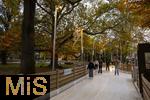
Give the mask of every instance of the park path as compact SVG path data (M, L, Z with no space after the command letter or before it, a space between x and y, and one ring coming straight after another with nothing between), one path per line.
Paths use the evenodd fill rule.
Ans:
M121 72L119 76L114 76L113 70L112 72L103 72L102 76L101 74L99 74L95 75L93 79L89 79L88 77L84 80L75 85L63 92L54 97L53 97L49 100L143 100L140 97L139 93L136 90L132 81L131 75L130 74L122 73Z

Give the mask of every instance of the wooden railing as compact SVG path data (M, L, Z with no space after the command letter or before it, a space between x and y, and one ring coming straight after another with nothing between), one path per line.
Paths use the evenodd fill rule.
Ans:
M86 67L80 66L82 67L74 67L70 69L70 73L66 74L65 74L64 70L59 70L48 72L42 73L38 73L38 75L40 74L43 75L41 74L46 75L50 75L50 88L51 92L53 90L55 90L65 85L70 82L82 77L83 75L84 77L87 73L87 71Z
M132 69L133 65L131 64L121 64L121 68L120 69L124 71L130 71L128 72L132 71Z
M150 83L142 74L142 79L143 93L143 99L146 100L150 100Z

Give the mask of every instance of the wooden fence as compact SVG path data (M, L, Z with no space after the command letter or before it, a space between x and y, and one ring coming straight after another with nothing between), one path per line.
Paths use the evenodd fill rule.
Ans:
M74 67L69 69L68 72L64 70L59 70L48 72L42 73L38 73L39 76L40 74L43 75L50 75L50 89L51 91L59 88L63 86L64 85L65 85L70 82L82 77L86 75L87 74L87 70L85 66L84 67L83 66L79 67Z
M124 71L128 71L131 72L132 70L133 65L131 64L121 64L121 68L120 69Z
M150 83L142 74L142 79L143 93L143 99L146 100L150 100Z

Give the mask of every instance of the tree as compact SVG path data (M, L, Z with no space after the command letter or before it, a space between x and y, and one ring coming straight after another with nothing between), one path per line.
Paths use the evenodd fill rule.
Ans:
M1 31L0 38L1 42L0 47L1 60L2 64L7 64L7 60L8 54L12 48L16 47L16 45L18 45L17 41L15 41L20 39L18 38L20 34L18 33L20 33L20 29L18 28L20 25L19 21L18 19L20 14L19 13L19 8L17 7L21 6L18 4L20 4L20 0L14 0L10 2L6 1L7 0L2 0L2 4L0 6L1 13L0 15L0 19ZM15 3L15 5L11 5L13 4Z
M42 32L43 34L43 31L50 34L50 39L53 40L54 18L54 14L55 8L57 5L61 5L63 9L58 10L57 31L57 40L56 38L57 43L56 47L57 55L62 52L62 48L65 48L66 51L71 51L66 49L67 47L71 47L73 35L76 29L76 25L78 28L82 28L84 33L90 35L95 35L95 36L100 34L107 35L106 38L112 41L116 39L110 39L112 38L110 34L115 34L119 40L124 40L122 41L118 41L113 45L118 45L118 46L123 44L123 42L129 40L127 41L131 42L132 33L133 29L132 17L130 16L129 15L126 9L123 9L123 12L119 7L119 3L121 2L116 2L106 3L102 2L102 0L96 2L98 3L93 4L91 8L88 7L82 3L77 2L71 3L67 1L69 0L63 1L52 1L47 0L43 1L40 1L36 4L39 6L40 10L38 11L41 16L37 18L38 19L39 18L41 23L37 24L37 29L39 29L38 31ZM76 48L75 48L70 50L76 50L75 49L80 53L79 49L80 45L79 43ZM106 48L109 43L101 47L105 47L107 51L111 51L109 50L113 48ZM50 51L52 47L52 43L50 47ZM89 50L88 52L91 50L87 49L85 50ZM122 42L121 43L121 44L118 43ZM42 11L42 16L41 14Z
M23 74L27 74L34 73L35 71L35 67L34 52L34 24L35 8L36 0L24 0L24 14L23 18L24 18L23 20L22 33L21 37L22 35L22 50L21 65L21 71Z
M110 21L109 24L105 24L109 22L105 21L107 20L103 21L102 16L103 16L107 13L111 12L111 10L113 10L115 6L115 4L109 4L100 2L100 3L95 6L96 7L90 9L83 4L84 3L79 3L80 0L77 2L71 3L67 1L66 2L64 1L60 2L54 1L49 2L49 0L45 0L45 1L38 2L37 5L42 9L38 9L39 14L37 15L39 20L38 22L40 22L37 26L38 31L42 33L44 32L49 33L51 38L49 39L53 40L53 36L54 22L54 17L55 5L61 5L62 7L62 9L58 10L57 30L56 49L56 55L58 55L61 51L66 42L67 43L72 40L76 25L83 28L84 33L91 35L104 34L105 34L107 30L111 29L117 26L121 22L116 23L117 19L114 21ZM57 57L55 66L56 65L57 65L58 58ZM50 7L47 5L51 5ZM52 49L52 45L51 43L51 47ZM41 14L42 11L42 16ZM40 14L40 18L39 16ZM51 48L50 50L52 50ZM50 21L47 21L48 20Z
M131 12L131 14L135 20L133 20L136 24L137 25L141 27L148 27L149 29L150 25L150 20L149 19L150 13L149 15L150 7L150 2L147 0L141 0L137 1L132 1L128 3L129 2L125 3L128 5L128 8Z
M55 63L56 68L58 65L58 48L65 43L71 38L74 36L72 34L66 35L62 34L62 35L59 34L71 25L65 25L65 27L63 27L61 26L63 22L64 17L71 13L75 7L77 7L79 3L82 0L60 0L62 1L58 0L43 0L45 1L41 1L37 2L38 7L40 7L46 14L43 16L44 20L47 19L50 21L45 23L49 23L45 26L45 24L43 28L42 30L43 30L50 34L51 40L51 58L52 58L53 54L54 54L52 50L53 45L54 33L54 25L55 17L54 13L57 8L57 7L61 6L62 8L63 9L59 9L57 13L57 23L56 21L57 25L56 25L57 27L57 36L58 36L56 40L60 41L55 44L57 44L56 50L55 57L56 58ZM71 33L74 31L67 29L67 33ZM51 62L50 67L52 64L52 59L51 59ZM58 47L57 45L59 45Z

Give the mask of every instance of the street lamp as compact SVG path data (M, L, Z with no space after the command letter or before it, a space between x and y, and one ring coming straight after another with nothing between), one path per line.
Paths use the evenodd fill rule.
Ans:
M81 60L83 64L83 52L84 54L83 45L83 29L81 27L80 32L81 30Z
M54 31L53 42L53 46L52 59L52 70L56 69L55 68L55 51L56 39L56 35L57 31L56 33L57 29L57 12L60 8L61 9L63 8L60 6L55 6L54 20Z

